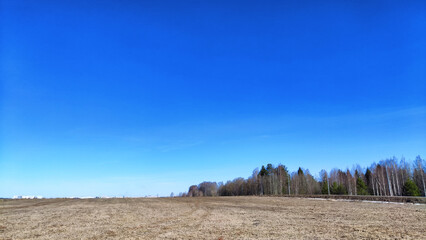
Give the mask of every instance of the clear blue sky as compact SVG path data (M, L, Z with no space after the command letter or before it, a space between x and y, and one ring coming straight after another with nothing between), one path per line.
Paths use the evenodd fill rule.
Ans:
M0 11L0 125L0 196L26 195L61 196L122 196L167 195L184 191L191 185L205 180L220 181L249 176L253 169L267 163L284 164L292 171L300 167L307 168L316 176L321 169L344 168L359 164L364 167L393 155L413 160L416 155L426 156L426 1L116 1L34 1L2 0Z

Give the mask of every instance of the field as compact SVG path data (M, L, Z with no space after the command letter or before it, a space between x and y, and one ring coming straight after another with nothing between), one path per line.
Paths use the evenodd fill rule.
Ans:
M338 239L426 239L426 204L379 203L369 202L273 197L207 197L205 198L135 198L113 199L52 199L30 200L0 200L0 239L170 239Z

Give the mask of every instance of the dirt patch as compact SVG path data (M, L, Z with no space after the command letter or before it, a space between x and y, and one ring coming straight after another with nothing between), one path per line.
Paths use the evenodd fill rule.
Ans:
M79 200L61 199L29 200L9 200L0 202L0 239L338 239L342 238L355 239L426 239L426 205L387 203L359 202L297 198L269 197L206 197L204 198L110 199L83 199Z

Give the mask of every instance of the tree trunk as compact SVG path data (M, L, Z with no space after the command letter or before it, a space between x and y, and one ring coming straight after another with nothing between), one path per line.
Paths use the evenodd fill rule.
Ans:
M388 185L390 196L394 196L391 183L390 178L388 173L388 169L387 171L388 167L386 165L385 168L387 178L388 184Z
M375 185L374 179L375 178L371 177L372 180L371 180L373 191L373 195L377 196L376 195L375 188L374 184Z
M386 190L386 186L384 176L383 170L382 168L380 173L381 177L381 180L380 178L379 184L380 188L381 196L385 196L387 195Z
M381 196L383 195L383 190L380 182L377 182L378 191L378 195Z
M282 181L281 170L282 169L278 168L279 182L279 195L282 195Z
M398 170L397 166L394 165L395 174L396 180L397 189L398 191L398 195L400 196L402 195L401 190L399 183L398 174Z
M330 195L330 188L329 185L330 187L329 180L327 180L327 181L328 195Z
M421 174L422 181L424 194L425 198L426 196L426 190L423 171L421 160L421 158L419 162L418 160L418 164L419 170Z
M290 174L288 174L288 195L290 195Z

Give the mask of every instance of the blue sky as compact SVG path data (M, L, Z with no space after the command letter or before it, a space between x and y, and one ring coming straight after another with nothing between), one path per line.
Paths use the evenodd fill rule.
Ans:
M122 196L166 195L186 191L189 185L205 181L222 181L249 176L253 169L267 163L284 164L293 171L299 167L308 168L315 176L321 169L344 168L359 164L364 167L391 156L414 159L416 155L426 156L426 3L422 1L319 1L15 1L1 1L0 28L0 196L26 195L61 196Z

